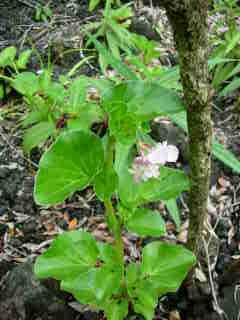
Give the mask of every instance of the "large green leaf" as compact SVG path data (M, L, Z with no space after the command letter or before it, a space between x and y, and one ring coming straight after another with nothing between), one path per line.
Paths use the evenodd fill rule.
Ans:
M109 199L113 194L117 188L118 181L118 177L114 169L105 167L104 168L95 178L94 181L94 190L96 193L99 199L103 201Z
M39 89L39 82L38 78L34 73L30 72L24 72L17 74L15 78L12 83L12 85L16 91L17 91L23 95L27 96L31 96L36 93Z
M68 89L69 98L69 102L71 112L78 112L86 101L87 90L89 83L87 78L83 77L78 77L80 78L75 79Z
M89 5L89 11L93 11L100 2L102 0L90 0Z
M136 233L141 236L160 236L164 234L166 230L165 229L165 225L164 221L159 213L159 212L144 208L139 208L141 209L136 209L136 211L130 217L127 221L126 225L128 230L132 232Z
M220 96L226 96L228 95L239 88L240 88L240 78L238 77L235 78L227 85L226 86L220 93Z
M128 266L126 272L126 280L128 293L131 299L135 312L142 314L148 320L152 320L154 315L154 311L158 301L158 297L169 292L175 292L179 287L186 276L188 271L195 263L195 258L193 254L184 247L160 242L156 241L151 243L144 247L142 257L142 263L140 264L133 263Z
M229 167L233 170L238 173L240 173L240 161L229 151L221 144L214 137L213 142L212 149L212 153L218 160L222 161L225 165ZM187 130L187 126L186 111L175 114L169 115L173 122L174 122L186 132L189 130Z
M229 33L227 33L231 36L229 38L228 36L228 41L225 51L225 55L227 55L235 46L239 44L240 39L240 35L239 30L234 30L233 34L232 32L231 34L229 30Z
M117 255L115 248L108 244L98 243L95 240L89 233L82 231L73 231L71 232L66 232L58 237L44 254L37 258L34 269L36 275L40 278L46 278L51 277L61 281L61 288L71 293L82 303L91 304L104 310L103 302L111 298L114 293L117 293L120 287L122 274L118 264Z
M71 293L82 303L85 303L94 305L101 309L105 309L104 302L108 301L112 296L114 294L118 292L120 288L122 275L121 270L118 263L118 254L113 246L107 244L101 243L97 243L98 251L98 257L97 262L94 266L90 267L83 272L79 272L79 274L74 275L64 279L61 284L62 289Z
M120 287L121 277L120 269L112 266L105 265L100 267L94 267L90 268L84 272L80 270L79 274L65 279L62 281L61 286L62 289L71 293L82 303L89 304L95 304L102 309L103 307L101 302L106 300L110 298L114 293L118 292Z
M151 282L150 282L146 280L140 280L137 285L133 295L132 296L132 301L134 309L135 312L144 316L146 320L152 320L154 316L155 310L157 306L158 302L158 296L157 292Z
M182 101L174 91L163 87L156 82L148 82L140 80L135 81L131 81L125 82L116 86L111 90L107 91L103 98L103 105L107 112L113 112L120 104L127 106L126 112L133 113L138 119L143 120L150 120L157 116L162 115L167 115L176 113L184 110L184 106Z
M60 104L64 105L65 103L66 91L63 84L55 82L49 82L48 86L45 89L44 95L50 100L52 105L56 104ZM45 81L47 81L47 78L45 78ZM44 84L44 79L43 82Z
M229 167L239 174L240 174L240 161L235 157L233 153L229 151L220 143L215 139L214 138L213 143L212 150L213 154L217 159L221 161Z
M42 157L39 166L39 171L36 178L34 194L36 203L43 205L49 205L63 202L66 198L76 191L84 188L93 181L94 177L102 170L104 159L104 153L101 140L93 134L87 133L80 131L71 131L62 134L50 148Z
M95 239L88 233L81 231L74 231L70 232L66 232L55 239L49 249L43 254L37 258L35 265L34 270L36 274L39 278L44 278L51 277L60 280L76 277L81 272L86 272L90 267L94 267L95 263L96 263L99 252Z
M31 125L41 122L49 122L49 107L45 100L41 97L37 95L36 96L32 96L27 99L27 102L30 107L30 111L26 112L25 116L22 118L21 122L21 126L25 128L29 127Z
M113 32L112 34L112 30L110 30L106 32L106 37L108 44L109 47L111 52L114 57L120 60L121 59L120 54L119 43L118 39L114 34Z
M76 117L70 118L67 122L67 127L71 130L76 129L80 130L87 131L90 129L92 124L100 121L103 120L103 112L101 108L96 104L92 103L86 103L78 110L78 114ZM72 111L68 109L70 112Z
M46 141L53 134L55 130L55 126L54 123L46 121L42 121L27 129L26 128L23 138L23 147L25 152L30 152L33 148L38 146ZM35 112L30 114L34 117L40 115L40 111L39 113Z
M175 292L179 287L182 282L186 276L190 268L195 264L196 260L194 255L188 250L181 246L158 242L159 241L155 241L145 246L143 250L142 257L142 263L140 267L141 277L150 281L152 285L157 291L160 296L168 292Z
M154 312L158 302L158 295L157 291L150 281L144 278L144 277L141 273L140 264L132 263L127 266L126 273L126 280L128 295L130 296L135 312L143 315L148 320L153 320Z
M110 300L112 301L107 301L106 306L104 309L104 311L106 315L108 320L124 320L126 317L128 313L128 304L127 300Z
M102 261L107 264L109 265L113 265L118 264L119 259L119 255L115 247L111 245L106 243L98 242L97 245L98 245L99 255L100 256Z
M109 126L111 135L115 137L118 142L125 144L132 144L134 143L136 139L137 129L139 125L139 121L135 116L135 115L127 110L127 104L123 103L116 103L112 105L112 109L109 113Z
M20 54L20 55L16 63L17 64L17 68L22 69L26 69L27 65L28 62L32 53L32 49L28 49L24 51Z
M16 56L16 48L12 46L6 48L0 52L0 68L4 68L8 66L12 66L15 58Z
M76 299L83 304L87 304L94 305L96 308L97 304L95 292L96 289L95 284L96 270L95 268L91 268L86 270L85 271L85 272L80 271L78 275L71 277L70 277L65 280L61 282L61 289L70 293L73 294Z
M182 171L162 166L160 169L160 174L159 178L152 178L145 182L136 183L134 180L132 175L129 171L132 162L131 147L118 144L116 146L116 159L115 168L119 178L119 196L123 204L127 207L134 207L152 201L163 200L167 200L179 196L180 193L189 189L189 181L185 173Z
M178 230L179 230L181 221L180 220L180 215L176 200L177 199L173 199L175 198L164 201L164 202L168 210L171 217L176 225L177 229Z

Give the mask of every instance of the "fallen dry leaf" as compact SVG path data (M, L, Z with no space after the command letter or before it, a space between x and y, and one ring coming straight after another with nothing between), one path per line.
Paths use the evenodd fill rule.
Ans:
M229 181L224 178L225 177L222 177L218 178L218 183L221 187L226 188L228 188L230 185Z
M176 310L172 311L171 311L169 315L169 320L181 320L181 318L179 312Z
M177 237L178 240L183 243L186 243L187 241L188 230L189 222L187 219L181 226L180 232L179 233Z

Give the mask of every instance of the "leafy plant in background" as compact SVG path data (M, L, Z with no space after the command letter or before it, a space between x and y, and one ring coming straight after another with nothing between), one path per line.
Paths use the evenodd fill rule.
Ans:
M84 129L91 125L92 122L97 121L101 116L96 100L89 98L88 92L88 88L97 90L98 85L102 86L104 83L107 87L108 81L101 81L100 85L97 80L89 79L83 76L74 80L70 79L75 73L91 56L85 58L72 67L72 69L65 75L59 77L59 80L53 80L53 65L50 63L45 69L41 60L42 69L38 75L32 72L26 71L20 72L20 70L25 68L28 60L32 51L28 50L24 51L15 62L14 57L17 51L13 46L4 50L0 56L0 62L4 66L9 67L11 72L8 76L4 75L0 75L6 86L16 91L22 95L28 107L26 114L23 118L20 123L24 130L23 143L24 151L29 153L34 147L44 144L50 137L56 138L60 132L74 127L76 122ZM86 119L86 115L85 109L88 109L88 115ZM13 73L12 69L16 70ZM91 118L88 117L91 113Z
M90 0L89 3L89 10L91 11L95 10L95 9L101 2L105 2L104 1L100 0ZM110 0L105 0L106 3L107 1L109 6L110 5L111 5L115 3L119 6L121 5L121 1L119 0L117 0L113 1L115 0L108 1Z
M105 7L103 11L103 15L101 21L97 22L90 23L86 25L85 30L86 36L90 38L87 40L86 46L92 44L91 38L89 34L96 30L95 37L106 41L106 45L109 50L115 58L120 59L121 50L126 53L130 53L135 46L135 44L132 37L132 33L128 29L130 23L130 19L133 14L132 10L129 5L130 4L123 5L118 8L114 9L112 7L112 1L106 1ZM108 62L104 55L98 52L99 54L99 63L102 70L104 72L108 64Z
M85 131L94 123L103 121L103 114L98 104L98 98L93 97L89 94L89 90L94 90L96 96L97 94L98 85L105 86L109 85L108 81L101 81L101 84L96 80L92 80L82 76L67 84L65 76L61 81L53 81L51 71L46 69L38 76L30 72L25 72L20 74L13 80L12 84L16 90L22 94L26 103L29 107L29 111L20 124L25 128L23 140L24 151L29 152L33 148L42 144L50 137L55 139L61 132L76 128L80 128Z
M17 50L15 47L11 46L6 48L0 52L0 81L1 79L0 86L0 99L3 99L5 95L11 91L11 86L8 80L10 76L13 76L17 74L21 71L25 69L26 69L28 63L33 50L29 49L28 49L20 53L18 57L17 56Z
M133 72L131 68L130 68L120 60L117 59L110 53L106 49L101 43L92 37L94 44L98 51L108 59L109 64L114 68L115 72L125 79L135 80L140 78L140 75ZM219 143L215 137L213 141L212 151L212 155L229 167L235 172L240 173L240 161L229 151L220 143ZM177 89L182 89L178 82L179 78L179 71L178 67L166 69L161 71L163 74L163 78L159 77L157 82L162 86L166 88ZM184 111L169 115L172 121L175 123L187 133L187 126L186 111ZM217 60L209 60L209 66L211 67L218 64L220 62ZM155 82L156 78L152 81Z
M168 201L176 197L189 186L188 179L184 172L165 166L168 162L176 162L179 153L175 146L169 146L166 142L161 144L147 143L148 133L145 123L157 116L174 114L184 109L181 99L172 91L153 83L137 80L122 83L111 88L104 93L100 105L105 117L106 133L100 136L93 133L90 128L86 130L77 129L62 133L41 158L35 183L34 196L38 204L48 206L62 202L74 192L92 186L98 198L104 203L107 224L114 238L114 245L97 241L88 233L81 230L65 233L59 236L42 256L38 257L35 266L35 273L41 278L52 277L61 281L61 288L73 294L78 301L104 311L109 320L121 320L127 316L129 307L149 320L153 319L155 308L158 302L158 297L170 292L175 292L195 262L193 254L182 246L154 241L143 247L141 262L126 263L124 257L124 245L121 232L126 229L142 237L152 236L157 237L163 235L165 231L164 221L158 212L147 209L146 203L159 200Z
M211 60L218 62L212 66L213 78L212 82L213 86L216 90L220 92L220 96L224 96L232 92L240 87L240 81L239 77L240 67L240 32L237 20L239 16L240 12L239 6L236 0L229 0L225 1L215 1L215 8L214 12L222 13L223 17L217 25L216 32L222 29L221 37L218 35L213 37L213 44L215 48L211 55Z
M48 4L44 5L38 4L40 5L37 5L34 18L36 22L42 22L40 21L46 22L50 21L53 15L53 13L51 9Z

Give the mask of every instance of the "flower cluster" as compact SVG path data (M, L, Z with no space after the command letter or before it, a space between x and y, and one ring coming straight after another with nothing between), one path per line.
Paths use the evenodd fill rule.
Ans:
M160 173L160 165L164 165L168 162L176 162L179 156L179 152L176 146L167 144L167 140L166 142L155 144L157 145L151 148L144 145L144 147L141 151L140 156L137 156L134 160L130 171L133 175L135 183L139 183L141 181L146 181L151 178L155 178L159 177Z

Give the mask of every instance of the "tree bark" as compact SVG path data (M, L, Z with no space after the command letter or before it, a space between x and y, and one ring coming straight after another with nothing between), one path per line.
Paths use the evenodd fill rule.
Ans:
M198 244L202 233L204 220L207 210L207 206L211 165L211 151L212 135L211 112L210 93L211 91L208 80L208 39L207 13L209 0L159 0L158 4L165 7L168 17L173 29L174 37L179 56L180 71L184 94L184 98L187 109L187 118L189 134L190 164L191 173L190 178L191 185L189 199L189 217L190 221L187 246L197 254L198 252Z

